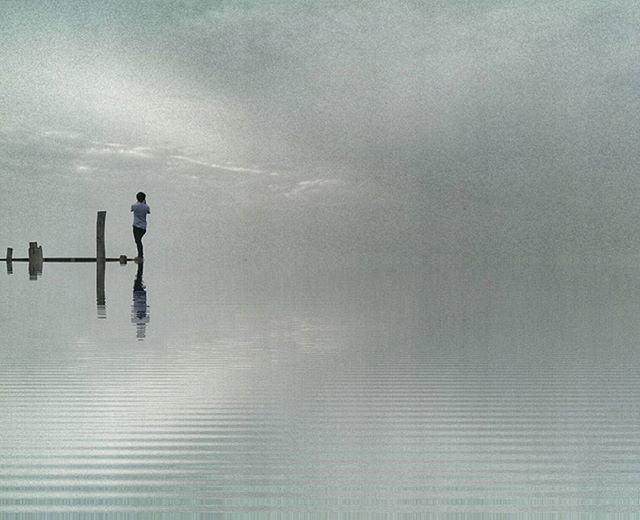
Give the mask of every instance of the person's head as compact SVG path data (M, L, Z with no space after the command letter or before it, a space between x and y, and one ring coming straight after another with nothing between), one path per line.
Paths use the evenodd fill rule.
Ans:
M146 200L146 196L144 192L139 192L136 194L136 198L138 202L143 202Z

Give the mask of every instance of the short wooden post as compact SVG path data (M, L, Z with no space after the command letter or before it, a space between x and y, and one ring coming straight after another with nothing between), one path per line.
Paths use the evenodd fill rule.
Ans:
M96 260L99 262L104 262L106 258L105 245L105 227L106 211L97 211L97 225L96 229L97 233L96 235L97 239Z
M120 255L119 259L119 263L122 265L124 265L126 264L128 260L126 255Z
M28 257L29 267L29 280L36 280L38 274L42 272L42 262L39 261L39 250L37 242L30 242L29 245Z
M13 274L13 266L12 262L13 252L13 248L8 247L10 248L7 248L6 256L6 260L7 274Z
M36 252L36 256L37 260L36 267L38 274L41 275L42 274L43 264L43 255L42 246L38 246Z

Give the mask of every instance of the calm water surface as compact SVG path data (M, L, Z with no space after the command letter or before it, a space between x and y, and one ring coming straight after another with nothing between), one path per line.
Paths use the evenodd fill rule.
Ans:
M633 514L640 510L640 348L640 266L600 263L542 265L538 263L476 264L443 260L408 269L372 268L298 274L247 267L224 272L205 265L170 265L148 260L140 274L135 265L106 265L104 303L97 304L95 264L46 264L39 280L29 280L26 265L15 264L12 276L0 272L2 336L0 355L0 513L166 513L254 513L259 517L306 513L320 517L351 513L357 518L396 513L504 515L535 513L603 517L611 513Z

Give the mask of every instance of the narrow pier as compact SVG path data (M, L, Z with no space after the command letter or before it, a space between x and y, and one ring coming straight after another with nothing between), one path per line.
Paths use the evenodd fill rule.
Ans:
M35 274L40 274L42 270L42 262L49 262L82 263L91 263L118 262L122 265L127 264L130 259L125 255L121 255L117 258L113 257L107 257L105 251L105 231L106 211L97 211L96 236L96 257L44 257L42 247L36 242L29 242L28 257L15 258L13 255L13 248L7 248L5 258L0 258L0 261L6 262L8 273L12 274L12 266L13 262L29 262L30 273Z
M106 319L105 275L107 262L117 262L121 265L125 265L132 260L138 264L138 278L141 278L142 268L142 259L132 259L123 254L118 257L107 257L105 250L105 231L106 211L98 211L96 227L96 257L73 256L65 257L44 257L42 246L35 242L29 242L28 257L15 258L13 248L7 247L5 258L0 258L1 261L6 263L6 271L8 275L13 275L13 262L21 262L28 263L29 280L36 280L43 274L43 266L44 262L61 263L96 263L96 293L97 315L98 319Z
M96 263L99 259L92 257L44 257L41 262L66 262L89 263ZM111 262L115 262L126 263L134 260L131 258L127 258L124 254L124 260L122 257L116 258L105 258L98 261ZM11 262L29 262L30 258L15 258L9 257L7 258L0 258L0 261Z

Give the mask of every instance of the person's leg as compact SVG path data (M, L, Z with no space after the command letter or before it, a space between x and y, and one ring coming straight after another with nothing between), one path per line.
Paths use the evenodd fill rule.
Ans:
M146 232L146 230L142 229L140 229L139 234L139 238L138 253L140 258L143 258L143 248L142 239L144 235Z
M137 248L138 253L138 257L140 254L141 244L139 235L138 230L140 229L134 226L133 229L133 235L135 243Z
M139 228L134 226L133 229L134 239L137 247L138 257L142 258L143 256L143 251L142 238L146 231L146 230Z

